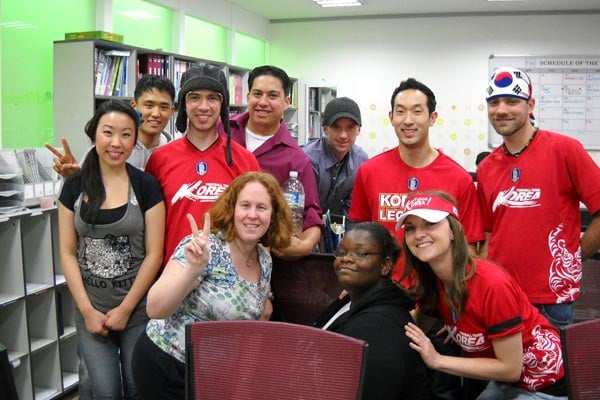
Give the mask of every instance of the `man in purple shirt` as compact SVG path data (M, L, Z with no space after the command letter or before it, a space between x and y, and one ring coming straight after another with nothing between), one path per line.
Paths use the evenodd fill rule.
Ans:
M302 150L290 133L282 118L284 111L289 107L291 82L285 71L275 66L260 66L250 72L248 80L249 93L247 95L248 111L230 118L231 139L241 144L254 154L262 170L270 173L282 184L288 177L290 171L297 171L299 179L304 186L305 196L303 231L300 237L293 237L291 245L284 249L272 249L273 253L281 258L295 259L309 255L319 242L322 224L322 214L319 204L318 193L310 159Z

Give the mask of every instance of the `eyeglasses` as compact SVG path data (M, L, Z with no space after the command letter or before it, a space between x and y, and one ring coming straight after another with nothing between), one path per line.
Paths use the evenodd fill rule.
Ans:
M223 99L222 95L219 93L211 93L207 95L202 94L197 92L192 91L187 93L185 97L187 104L197 105L205 99L208 103L213 105L220 104Z
M334 257L339 258L348 257L355 261L360 260L364 260L367 256L372 255L377 255L384 254L381 252L374 252L356 251L346 252L342 250L338 250L334 252Z

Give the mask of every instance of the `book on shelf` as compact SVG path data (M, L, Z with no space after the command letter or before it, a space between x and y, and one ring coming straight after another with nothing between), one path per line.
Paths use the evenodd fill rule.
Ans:
M173 83L175 87L176 93L176 99L177 99L180 88L182 74L190 68L194 63L190 61L180 60L175 59L173 63Z
M131 53L130 51L96 49L95 54L96 59L95 64L95 87L94 91L95 95L123 96L127 95L126 85L127 81L123 79L127 76L126 70L129 57Z
M124 60L123 64L122 62L123 68L121 80L121 84L120 82L121 88L120 95L123 96L128 96L128 89L127 85L128 73L128 60Z
M120 67L122 63L122 57L118 56L116 58L115 56L115 61L113 66L113 70L110 77L110 84L107 91L106 95L112 96L116 95L115 90Z
M115 80L112 93L113 96L121 96L123 95L122 90L123 92L123 76L125 72L127 61L126 59L121 58L116 76L115 75Z
M114 57L112 57L106 56L106 61L103 67L103 68L100 80L99 88L97 92L97 94L101 95L105 95L106 91L107 83L113 67L114 63Z
M231 73L230 74L228 78L229 102L231 106L235 104L235 74Z
M238 106L244 104L243 98L243 94L242 75L235 73L230 73L228 78L230 105L236 105Z

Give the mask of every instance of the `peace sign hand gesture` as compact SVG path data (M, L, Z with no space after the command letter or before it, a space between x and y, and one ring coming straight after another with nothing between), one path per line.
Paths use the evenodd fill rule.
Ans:
M53 160L53 169L60 175L65 178L70 176L77 172L80 168L74 156L72 155L70 147L66 139L63 137L61 139L64 150L64 154L59 150L50 144L45 142L45 147L52 152L55 156Z
M187 218L189 222L192 234L191 240L185 245L183 249L186 257L187 265L194 273L195 276L200 276L204 270L209 261L210 256L209 243L209 238L211 222L209 213L206 213L204 219L204 225L202 231L199 231L197 224L192 215L188 213Z

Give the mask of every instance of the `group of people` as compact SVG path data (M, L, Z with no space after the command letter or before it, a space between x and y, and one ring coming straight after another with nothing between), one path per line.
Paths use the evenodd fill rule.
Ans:
M370 345L364 389L365 398L394 399L459 398L455 387L485 381L472 399L566 399L560 339L557 327L573 322L573 303L579 295L583 261L600 249L600 224L595 217L580 240L580 200L594 216L600 209L600 169L576 140L535 127L530 121L535 105L530 80L524 72L510 66L494 71L486 91L489 120L504 142L477 166L477 187L466 170L429 142L429 129L437 119L435 94L423 83L409 77L392 92L389 116L399 146L371 158L355 144L362 122L357 102L344 96L328 102L323 114L323 137L300 148L281 118L289 103L290 80L284 71L274 66L257 67L248 75L248 112L229 118L227 81L221 69L204 63L183 73L175 125L185 136L164 145L162 132L175 111L175 90L168 79L150 75L140 78L131 106L114 99L102 103L84 130L94 145L80 167L63 140L64 153L48 146L56 154L55 170L67 177L58 203L62 266L77 309L78 348L82 370L89 370L89 385L95 398L184 398L184 327L187 322L214 319L269 319L272 311L270 296L271 254L295 260L311 253L321 238L322 210L344 216L352 223L339 245L333 267L344 292L317 320L315 326L366 340ZM291 235L291 216L280 189L290 170L297 171L306 191L303 233L298 237Z

